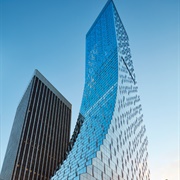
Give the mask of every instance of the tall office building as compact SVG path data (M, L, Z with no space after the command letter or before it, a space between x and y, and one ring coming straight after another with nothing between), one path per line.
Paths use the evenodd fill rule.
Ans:
M133 66L129 44L128 36L122 23L112 0L109 0L86 35L86 68L84 92L79 116L75 130L70 142L69 151L66 159L52 178L52 180L112 180L150 180L150 175L147 163L147 146L148 142L146 134L146 129L143 120L142 108Z
M55 170L65 157L66 152L69 140L70 133L71 113L71 105L36 69L34 75L17 109L17 110L9 141L1 173L1 178L4 180L29 180L50 179Z

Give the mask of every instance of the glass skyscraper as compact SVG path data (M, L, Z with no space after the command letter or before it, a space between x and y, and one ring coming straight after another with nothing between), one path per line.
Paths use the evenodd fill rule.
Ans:
M3 180L39 180L41 179L46 180L50 179L56 169L57 165L63 161L65 157L70 135L71 113L71 104L65 99L63 95L59 93L47 79L36 69L31 81L18 106L12 129L1 172L0 177Z
M143 121L142 106L141 106L137 83L135 76L129 43L129 39L115 6L112 0L109 0L86 35L86 68L84 92L79 116L75 130L70 142L69 149L66 159L51 180L69 180L73 179L77 180L81 179L86 180L150 180L150 174L147 163L148 154L147 150L148 140L146 134L146 128Z
M69 150L66 159L52 178L52 180L100 180L150 180L150 174L147 163L148 154L147 150L148 140L146 134L146 128L143 121L142 106L141 106L137 83L135 76L129 43L129 39L115 6L112 0L109 0L86 35L86 68L84 92L79 116L75 130L70 142Z

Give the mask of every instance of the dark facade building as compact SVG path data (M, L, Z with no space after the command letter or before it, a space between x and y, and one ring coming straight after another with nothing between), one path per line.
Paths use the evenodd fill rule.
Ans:
M4 180L29 180L50 179L56 168L62 161L65 157L66 152L69 140L70 133L71 115L71 104L51 85L39 71L35 70L34 75L24 95L21 100L17 109L7 149L2 168L0 177Z
M138 91L137 79L135 77L135 73L130 48L128 36L124 27L114 4L112 0L108 0L105 6L88 32L86 36L86 68L84 92L79 116L76 127L70 142L69 154L51 180L150 180L150 174L147 162L148 156L147 148L148 142L140 98Z

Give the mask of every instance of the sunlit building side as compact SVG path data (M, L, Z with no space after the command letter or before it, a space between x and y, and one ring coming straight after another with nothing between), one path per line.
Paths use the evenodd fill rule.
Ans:
M147 162L148 154L147 150L148 140L146 134L146 128L143 121L142 106L140 102L140 98L138 91L137 81L135 77L128 36L122 23L115 6L112 0L109 0L86 35L86 70L84 91L79 116L75 130L70 142L69 150L66 159L52 178L52 180L80 180L78 179L87 180L150 180L150 174Z

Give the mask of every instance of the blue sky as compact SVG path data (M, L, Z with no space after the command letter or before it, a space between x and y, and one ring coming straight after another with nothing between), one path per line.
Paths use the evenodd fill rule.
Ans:
M16 109L25 90L33 74L34 69L38 69L73 105L72 121L72 125L71 129L73 130L78 114L81 102L84 83L85 65L85 35L106 2L105 0L85 0L74 1L68 0L64 1L60 0L34 0L30 1L16 0L1 0L1 17L0 74L0 167L1 167L9 137ZM148 149L149 153L149 163L152 180L177 180L179 159L178 151L179 145L179 116L180 107L178 103L180 100L178 93L180 90L178 82L180 82L179 75L180 66L178 24L180 20L178 8L180 4L179 0L153 0L149 1L139 0L134 1L130 0L114 0L123 23L129 36L131 49L136 76L139 88L149 143Z

